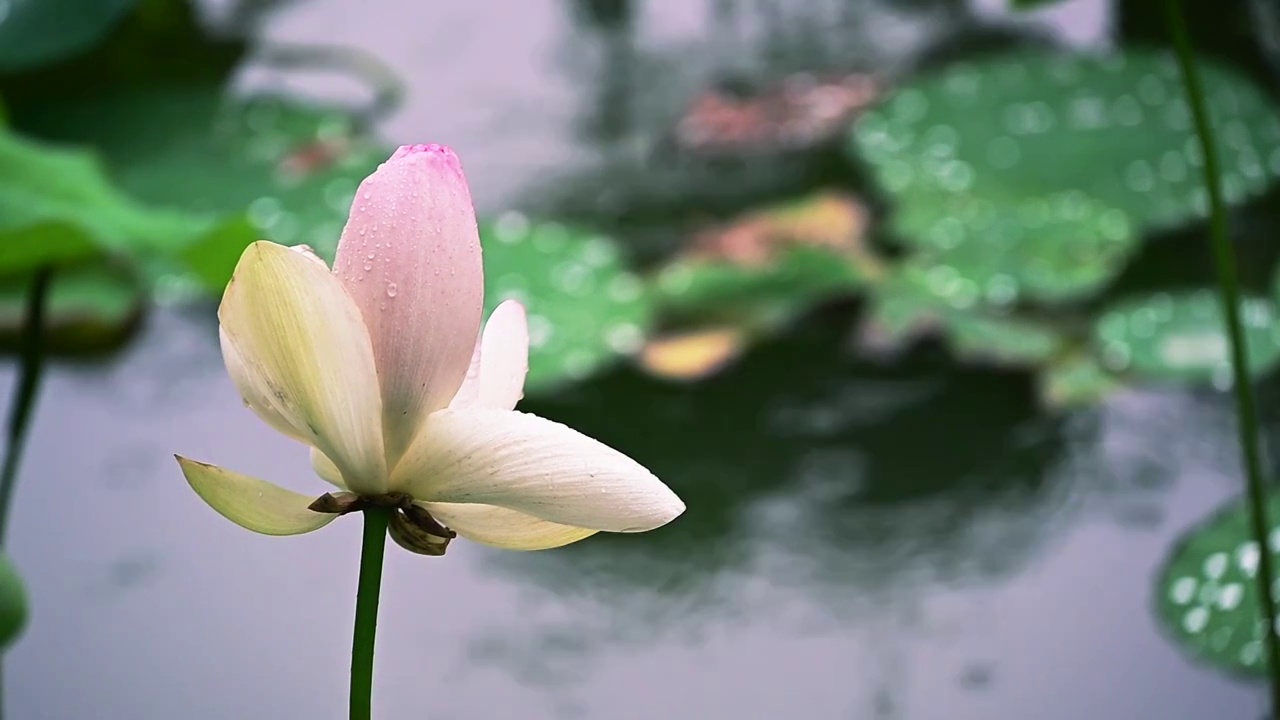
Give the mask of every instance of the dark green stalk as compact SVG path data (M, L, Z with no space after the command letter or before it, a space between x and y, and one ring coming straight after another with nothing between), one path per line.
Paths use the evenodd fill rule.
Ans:
M1262 469L1257 411L1248 373L1247 348L1240 317L1240 293L1236 271L1236 262L1227 227L1227 215L1222 196L1218 153L1204 98L1204 92L1179 0L1166 0L1167 18L1204 161L1203 168L1210 205L1210 235L1230 344L1233 373L1233 384L1239 421L1238 430L1246 478L1252 532L1261 551L1257 584L1260 608L1266 625L1265 643L1269 666L1273 718L1280 714L1280 638L1275 631L1276 603L1273 593L1274 571L1268 546L1267 492Z
M3 545L12 496L39 385L42 369L46 304L53 274L52 268L41 268L33 276L25 307L18 386L12 398L7 431L7 443L3 465L0 469L0 545ZM3 682L0 678L0 715L3 715Z
M371 701L374 653L379 600L387 531L391 511L383 508L370 508L363 512L364 526L353 637L350 696L350 720L371 720Z
M53 274L51 269L43 268L34 275L27 299L23 329L18 386L12 398L7 430L7 445L0 477L0 545L3 544L15 481L33 412L43 366L44 320L48 294Z

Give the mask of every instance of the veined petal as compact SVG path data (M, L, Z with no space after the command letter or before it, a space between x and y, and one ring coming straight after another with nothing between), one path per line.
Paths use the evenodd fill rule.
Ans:
M346 489L346 485L341 473L337 466L322 452L315 448L311 448L310 457L313 469L320 478L339 488Z
M256 242L245 249L219 308L220 323L239 366L228 371L248 404L265 403L259 416L270 417L273 428L293 428L304 442L320 449L337 465L351 490L364 494L384 493L387 474L381 428L381 403L371 345L360 313L339 282L319 263L303 254L269 242Z
M598 531L545 521L524 513L493 505L417 502L437 519L463 537L474 542L506 549L530 551L555 548L573 543L593 535Z
M220 514L240 526L259 533L278 536L293 535L310 532L326 525L339 516L308 510L312 498L287 490L269 482L175 455L190 486L211 507Z
M458 158L450 149L437 145L403 146L360 185L337 251L334 270L362 312L371 336L382 395L387 460L392 466L413 439L427 415L448 405L461 385L471 359L483 309L483 277L478 230L470 193Z
M646 469L622 453L558 423L525 413L477 408L443 410L431 415L420 435L393 472L390 485L426 502L477 503L501 506L556 523L612 532L639 532L665 525L684 511L684 505L674 493Z
M305 443L312 441L311 432L295 427L285 412L278 407L275 396L268 393L265 385L256 383L240 354L223 329L219 327L219 339L225 367L234 384L240 392L245 405L274 430L291 438Z
M522 397L525 378L527 374L529 341L527 319L524 307L518 301L508 300L500 304L490 316L484 327L482 338L478 345L465 381L450 405L450 408L476 407L507 410L512 410Z

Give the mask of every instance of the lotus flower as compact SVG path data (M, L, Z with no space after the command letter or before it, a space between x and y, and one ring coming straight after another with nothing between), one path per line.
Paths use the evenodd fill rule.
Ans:
M178 456L188 483L213 509L244 528L269 535L292 535L317 530L345 512L373 505L395 508L390 533L402 546L423 554L440 554L452 535L508 549L533 550L568 545L600 531L639 533L666 524L685 510L679 498L644 467L622 453L556 422L514 410L523 393L528 357L528 333L524 307L511 300L497 306L480 333L484 292L480 242L470 194L458 157L445 146L404 146L360 185L331 269L308 249L258 241L244 250L219 307L221 346L227 370L247 406L276 431L310 446L314 472L340 490L317 497L301 495L266 481Z

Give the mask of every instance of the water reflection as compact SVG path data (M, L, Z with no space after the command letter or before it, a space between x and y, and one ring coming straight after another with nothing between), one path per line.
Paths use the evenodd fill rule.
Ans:
M1123 396L1097 412L1050 418L1035 409L1030 388L1017 376L956 370L921 352L910 362L882 368L841 354L838 328L820 319L784 341L762 348L724 376L693 388L671 387L623 370L581 387L570 396L531 404L535 411L569 422L647 460L690 504L683 520L642 538L608 537L533 557L494 555L491 563L547 589L559 607L531 623L505 624L472 645L473 658L498 663L530 681L558 684L581 679L583 660L685 641L707 651L723 624L753 636L786 627L790 638L852 633L882 676L896 666L939 671L916 644L963 647L953 659L956 689L968 692L990 689L1011 661L1007 626L996 609L1011 597L1058 593L1043 609L1067 620L1074 604L1086 603L1146 656L1153 652L1170 661L1144 616L1147 573L1171 532L1197 516L1199 499L1228 494L1235 481L1222 471L1235 465L1223 436L1188 436L1187 413L1223 428L1230 420L1220 403L1190 397L1141 394ZM886 676L870 682L857 717L933 717L902 709L936 706L936 688ZM1105 596L1094 595L1088 582L1066 577L1114 573ZM1022 632L1042 637L1070 631L1068 624L1038 629L1033 612ZM1148 697L1142 677L1116 694ZM1070 655L1034 646L1057 662L1073 663ZM1074 687L1080 676L1054 679ZM1048 572L1064 579L1037 583ZM809 665L802 651L789 661Z
M793 570L810 563L811 580L882 586L927 568L926 574L959 577L969 573L956 555L985 556L986 571L1022 564L999 555L1028 553L1036 542L995 542L987 554L965 537L979 524L987 536L1000 523L1044 529L1037 507L1056 504L1045 476L1061 447L1060 421L1040 416L1024 377L950 369L936 357L880 367L856 360L841 349L840 329L847 321L839 317L816 321L779 343L760 350L724 374L692 387L667 384L623 370L575 388L569 395L529 403L531 411L559 419L647 461L685 499L690 509L680 522L639 543L628 537L610 537L533 560L564 571L562 582L638 585L668 593L709 581L714 573L750 562L766 551L804 557ZM633 552L646 555L643 576L618 556ZM973 420L962 424L941 420L968 416Z
M655 626L674 624L693 631L708 620L757 612L743 598L751 586L789 588L845 611L867 603L891 605L934 583L975 583L997 579L1023 568L1069 516L1063 512L1068 490L1051 472L1063 447L1063 421L1040 415L1024 379L1000 374L956 370L925 354L914 361L879 367L851 357L841 350L843 319L817 319L787 339L753 353L730 371L698 386L671 386L624 369L576 388L570 395L528 404L530 410L564 421L642 458L685 499L690 509L680 521L646 537L606 536L555 553L493 557L505 569L567 596L612 608L598 627L583 627L579 616L510 638L497 634L476 646L481 658L509 656L518 671L546 680L550 657L565 656L568 663L603 644L652 641Z

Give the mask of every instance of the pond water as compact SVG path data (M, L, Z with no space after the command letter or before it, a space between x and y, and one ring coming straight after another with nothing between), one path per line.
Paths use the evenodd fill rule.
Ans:
M570 424L643 460L688 502L685 517L644 536L598 537L556 552L504 553L457 541L443 560L388 552L375 693L377 717L528 718L1035 718L1043 720L1260 717L1264 692L1193 664L1164 639L1151 612L1153 576L1174 538L1239 489L1230 404L1222 396L1150 391L1121 393L1094 410L1054 417L1038 411L1028 377L954 367L928 347L895 362L860 360L847 349L852 317L844 310L819 314L722 375L696 386L671 385L623 367L524 408ZM32 595L32 623L6 664L7 705L14 717L35 720L86 718L315 718L344 716L360 530L353 518L300 538L271 539L241 531L214 514L190 492L171 457L176 452L321 493L302 447L270 431L243 408L221 365L212 311L204 307L157 312L133 347L105 364L53 366L46 379L14 507L10 547ZM267 29L269 38L365 45L406 76L408 102L386 127L393 140L442 140L460 148L482 206L496 208L552 167L581 161L588 152L575 130L581 83L555 67L557 53L589 52L553 2L389 3L360 12L330 0L297 5ZM645 37L679 39L704 23L702 4L671 1L646 16Z

